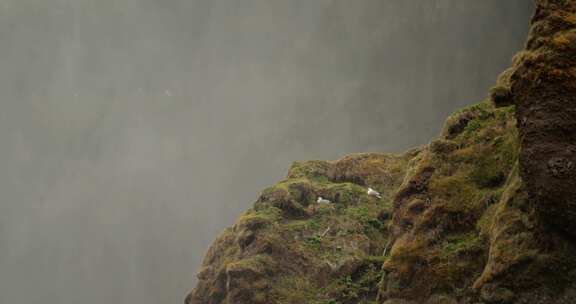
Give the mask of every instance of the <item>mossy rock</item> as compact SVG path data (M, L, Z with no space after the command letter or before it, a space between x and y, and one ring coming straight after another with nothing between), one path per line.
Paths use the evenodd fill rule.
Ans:
M568 154L551 157L534 147L552 138L564 145L573 136L572 109L576 88L576 71L574 67L576 42L576 2L561 0L536 0L537 7L526 49L514 57L512 67L501 75L487 100L460 110L448 118L440 137L429 145L400 154L370 153L353 154L336 161L309 161L293 163L285 180L263 191L252 209L243 215L232 229L227 229L211 246L202 265L197 288L187 297L187 304L254 303L278 304L299 303L322 304L379 303L391 304L520 303L575 304L576 262L572 220L559 225L555 221L571 216L570 200L551 201L540 193L547 190L534 182L565 184L564 192L573 190L572 160ZM367 186L379 190L385 198L379 200L366 196ZM320 206L314 202L320 196L330 199L332 204ZM534 179L534 172L547 173L551 178ZM560 153L572 153L573 147L567 145ZM531 162L533 155L543 158Z
M510 87L502 86L494 86L490 91L490 98L496 107L506 107L512 105L514 105L514 98L512 93Z

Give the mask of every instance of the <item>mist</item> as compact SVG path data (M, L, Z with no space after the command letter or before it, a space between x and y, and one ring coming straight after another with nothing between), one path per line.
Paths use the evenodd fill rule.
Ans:
M277 0L0 0L0 304L180 303L194 284L196 271L211 240L254 202L260 190L282 178L292 161L307 159L336 159L348 153L374 151L398 152L425 143L438 134L446 115L459 108L482 100L497 76L523 44L532 8L530 0Z

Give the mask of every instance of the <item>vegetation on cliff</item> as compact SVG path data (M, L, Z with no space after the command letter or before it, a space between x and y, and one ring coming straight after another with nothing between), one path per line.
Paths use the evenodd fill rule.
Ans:
M576 1L560 0L536 0L536 11L526 49L514 58L512 67L501 75L488 100L459 111L448 118L441 135L428 145L399 155L374 153L351 155L335 162L313 161L295 163L283 181L263 191L253 207L215 241L208 252L198 277L199 283L186 299L187 304L298 303L332 304L363 303L425 303L429 304L480 303L576 303L576 251L574 239L576 232L576 59ZM378 199L365 194L368 186L381 192L384 198ZM331 204L315 204L318 196L330 199Z
M223 233L213 245L208 254L199 275L199 285L188 299L188 303L357 303L375 299L377 294L376 286L381 279L382 254L388 241L387 224L391 218L392 195L404 179L409 161L421 152L416 150L403 155L381 154L362 154L352 155L335 162L314 161L294 163L286 179L263 191L253 208L245 213L234 226ZM368 185L379 190L383 195L382 200L367 195L366 189ZM333 202L329 204L317 204L316 200L319 195Z

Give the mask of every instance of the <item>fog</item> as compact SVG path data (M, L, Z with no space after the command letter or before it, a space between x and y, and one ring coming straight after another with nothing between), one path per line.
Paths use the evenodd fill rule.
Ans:
M335 159L354 151L399 151L424 143L437 135L446 116L457 108L480 101L524 40L533 3L526 0L95 0L0 0L0 304L180 303L194 284L196 270L211 240L255 200L260 190L282 178L292 161L306 159Z

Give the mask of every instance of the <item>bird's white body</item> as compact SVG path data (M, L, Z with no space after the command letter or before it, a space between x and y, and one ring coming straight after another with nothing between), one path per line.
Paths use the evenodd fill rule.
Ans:
M318 197L317 202L319 204L331 204L331 201L328 200L321 197Z
M381 199L382 197L380 193L371 188L368 188L367 193L370 196L377 197L375 198Z

